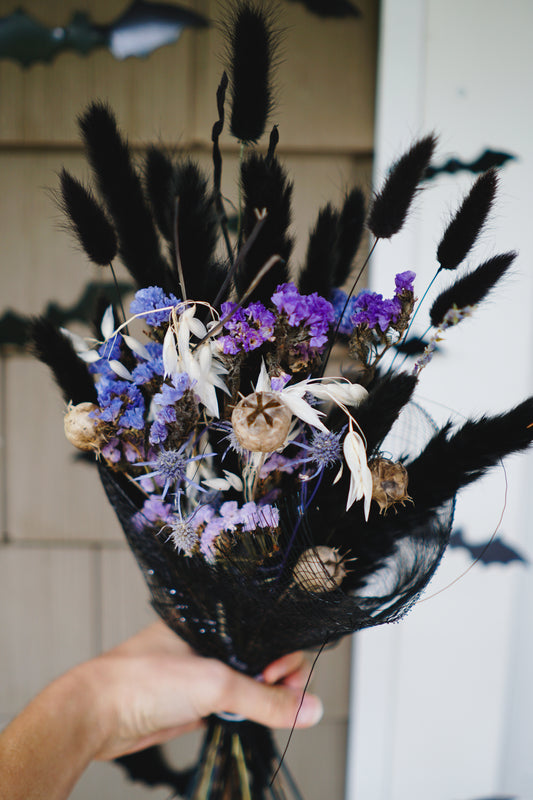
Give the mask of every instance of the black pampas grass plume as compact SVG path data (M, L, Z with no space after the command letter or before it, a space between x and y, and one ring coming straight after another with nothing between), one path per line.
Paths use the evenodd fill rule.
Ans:
M169 269L161 254L157 235L149 208L144 197L139 177L133 165L128 145L119 133L114 115L106 104L97 102L91 104L79 120L81 131L86 145L88 158L95 174L99 189L118 234L120 256L124 264L140 287L158 285L167 290L174 288Z
M175 191L174 166L168 155L159 148L152 146L147 150L144 169L144 182L146 193L152 209L153 215L159 230L168 243L173 241L174 195Z
M493 203L497 187L497 174L495 170L489 170L477 179L454 217L448 226L437 249L437 258L441 269L455 270L464 259L473 246L483 227Z
M212 195L208 188L207 181L197 165L188 160L177 166L175 174L175 192L178 203L177 210L177 241L185 282L185 286L188 298L205 297L205 284L214 262L214 253L217 242L217 217Z
M491 417L484 416L477 420L469 420L456 433L451 433L451 424L447 425L434 436L420 456L408 466L409 480L409 493L414 502L413 513L437 508L450 499L463 487L476 480L505 456L526 449L533 440L533 397L528 399L508 412Z
M310 235L305 265L299 276L298 283L299 291L303 294L310 294L317 291L322 297L329 297L332 286L332 279L338 263L338 239L339 213L329 203L320 210L316 223Z
M258 141L264 132L273 101L272 76L279 36L273 26L272 14L256 3L244 1L236 4L227 24L228 56L232 98L230 129L232 134L241 141L253 143Z
M511 252L498 255L483 263L472 272L462 277L437 297L430 310L430 316L431 324L435 327L439 327L448 311L454 307L458 309L476 305L486 297L506 272L516 257L516 253Z
M292 183L288 179L286 173L276 158L269 160L255 152L242 164L241 179L244 198L243 231L245 240L249 237L257 222L257 212L266 209L267 216L259 235L237 273L235 279L239 298L243 295L258 272L270 257L277 254L286 262L292 252L293 240L287 233L291 220ZM278 263L264 278L252 296L253 300L268 300L279 284L287 281L289 275L286 263Z
M383 187L374 199L370 209L367 225L377 239L389 238L400 230L404 223L420 182L432 157L436 144L436 139L435 135L429 135L415 143L392 167Z
M34 356L44 363L50 368L66 402L71 401L75 404L86 401L95 403L97 399L94 383L85 363L76 354L70 340L66 337L47 319L43 317L38 317L31 320L29 332L29 347Z
M63 169L60 175L60 193L59 204L69 221L69 226L85 253L92 262L100 266L108 266L116 256L117 250L117 239L114 229L102 208L90 190L84 187L82 183L71 175L67 170Z
M365 198L362 190L356 187L347 194L339 216L338 227L337 261L333 272L332 283L334 287L341 287L349 276L354 259L359 247L364 229L365 215Z

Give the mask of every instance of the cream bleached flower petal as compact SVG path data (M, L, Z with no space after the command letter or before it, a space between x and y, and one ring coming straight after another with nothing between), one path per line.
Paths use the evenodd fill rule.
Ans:
M368 397L368 392L363 386L346 381L340 381L333 380L325 382L310 382L307 389L311 394L319 399L331 399L335 402L346 406L357 407Z
M372 496L372 475L368 467L364 443L360 435L356 433L353 429L352 423L350 421L350 428L344 439L343 446L343 450L346 463L350 471L350 484L346 507L346 511L352 506L354 502L365 498L364 511L366 521L368 518Z
M133 337L126 334L122 334L124 341L131 351L142 358L146 360L150 360L150 354L145 346L139 341Z
M178 357L174 333L170 325L167 330L164 338L162 355L165 377L174 375L180 371L178 367Z
M113 310L113 306L109 305L106 309L104 313L101 321L100 328L102 335L106 341L111 338L114 332L115 328L115 324Z
M107 362L109 367L121 378L128 381L132 381L132 376L129 370L119 361L115 359L112 359Z
M318 411L309 404L304 398L305 390L296 386L284 389L279 394L281 400L290 410L293 414L301 419L308 424L323 431L328 430L319 417L324 413Z

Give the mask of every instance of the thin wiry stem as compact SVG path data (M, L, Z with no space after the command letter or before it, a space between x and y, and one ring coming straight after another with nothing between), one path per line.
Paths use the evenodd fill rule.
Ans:
M119 306L120 307L125 327L126 334L129 335L128 327L126 323L127 319L123 305L122 299L116 273L113 266L112 262L109 262L109 267L111 271L116 289Z
M434 282L443 268L439 267L426 288L422 297L418 303L409 323L407 330L402 338L406 341L416 316ZM399 352L397 350L388 369L387 374L391 371ZM421 338L425 336L431 327L430 325ZM405 363L406 358L404 358L400 367Z
M245 293L232 310L224 317L196 344L192 351L192 353L209 339L217 335L222 329L226 323L246 301L264 277L276 263L283 261L279 255L273 255L263 266L249 286Z
M323 359L319 374L321 378L324 374L328 361L337 338L341 323L349 302L362 275L365 268L366 268L379 240L376 239L369 252L354 281L348 294L337 324L327 350Z
M245 259L256 240L265 223L266 217L266 213L259 217L252 231L245 244L239 251L237 257L227 275L212 305L216 308L224 296L230 282L238 269Z
M178 222L179 218L179 197L177 197L175 205L174 224L174 244L176 261L176 265L182 297L182 301L186 301L187 299L183 268L180 255L179 244Z

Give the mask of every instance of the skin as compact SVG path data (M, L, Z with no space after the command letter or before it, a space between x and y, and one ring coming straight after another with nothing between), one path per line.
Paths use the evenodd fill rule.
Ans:
M92 760L108 760L172 739L201 725L204 717L224 710L274 728L299 727L307 727L318 722L322 714L322 704L316 696L306 694L298 712L308 671L301 653L290 654L267 666L259 682L238 673L216 660L200 657L161 622L157 622L112 650L72 669L45 688L0 734L0 800L65 800Z

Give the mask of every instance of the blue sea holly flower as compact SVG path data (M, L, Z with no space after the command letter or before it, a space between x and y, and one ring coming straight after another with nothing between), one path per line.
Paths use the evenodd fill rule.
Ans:
M187 469L188 465L194 462L214 455L214 453L207 453L194 456L187 456L185 450L191 443L186 441L178 450L162 448L153 460L146 462L142 462L138 465L151 467L152 471L140 477L147 478L158 476L164 479L163 491L161 497L164 499L171 487L175 487L177 492L181 493L183 483L192 486L199 491L205 491L205 489L187 476ZM138 481L140 478L133 479Z

